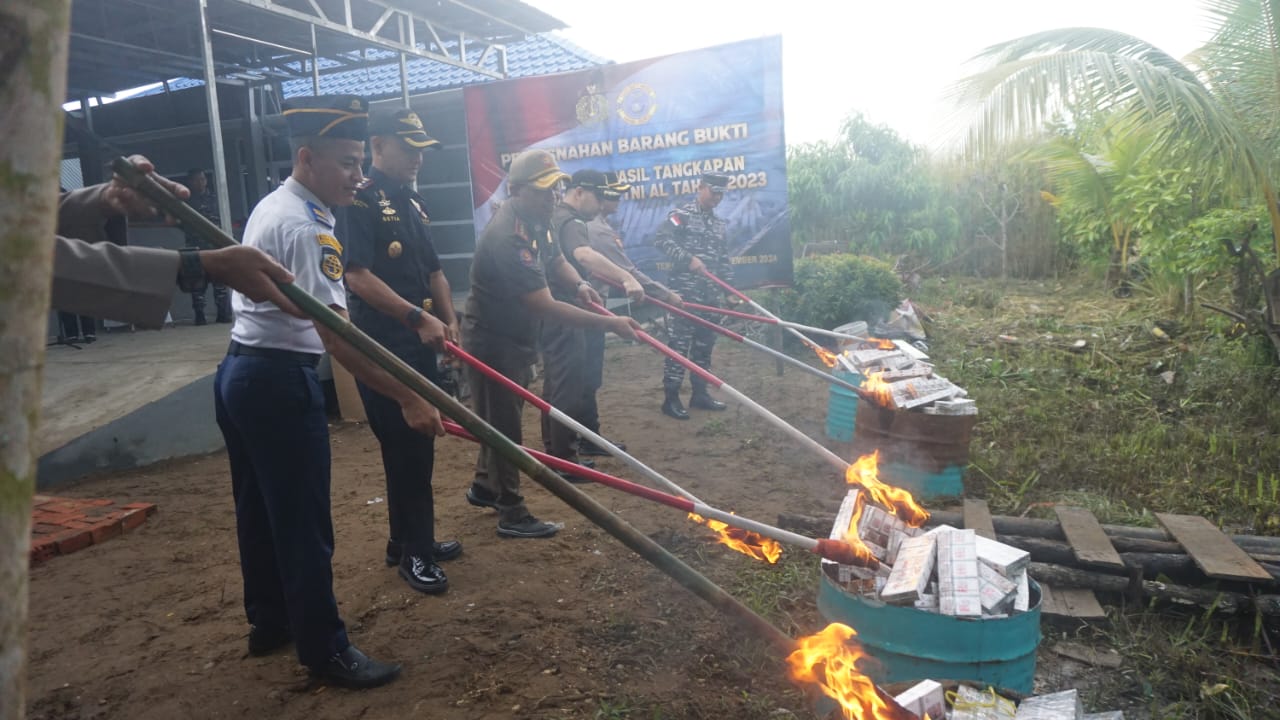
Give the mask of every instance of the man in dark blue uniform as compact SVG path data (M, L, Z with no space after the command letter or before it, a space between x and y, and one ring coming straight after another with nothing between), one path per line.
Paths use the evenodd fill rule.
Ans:
M356 325L434 383L440 384L436 353L444 350L444 339L457 340L457 322L451 300L451 291L431 241L426 203L412 186L422 165L424 149L439 147L439 142L427 134L417 114L406 109L375 112L368 123L373 161L367 185L359 191L352 206L338 209L337 237L348 253L345 279L351 294L351 318ZM406 424L397 402L359 381L357 385L371 429L379 440L386 480L390 534L385 559L414 590L431 594L447 591L447 577L437 563L457 558L463 550L459 541L435 542L433 490L434 438L416 432Z
M672 265L668 285L685 299L698 304L718 306L723 292L701 272L705 269L730 282L732 269L728 253L725 222L714 213L727 188L728 176L707 173L702 176L694 200L671 212L656 234L655 246L670 258ZM680 317L672 317L669 324L670 332L669 346L709 372L715 335L711 330ZM678 420L688 420L689 416L679 396L685 372L685 367L668 357L664 362L663 382L665 396L661 412ZM692 394L689 407L722 412L727 407L708 393L706 381L691 375ZM699 313L704 319L719 323L719 317Z
M330 449L323 393L315 369L325 351L361 381L398 402L408 426L427 434L444 435L437 410L391 377L322 324L292 316L272 302L254 301L237 291L232 298L236 318L227 355L219 367L215 381L215 409L230 463L251 655L266 655L294 641L298 659L323 681L359 689L388 683L399 675L400 666L370 659L350 643L333 594L331 562L334 540L330 511ZM278 259L294 276L296 285L345 316L344 249L333 233L332 207L351 204L361 182L368 105L354 95L295 98L284 109L294 161L291 177L260 201L246 224L244 243ZM184 250L183 271L198 254Z

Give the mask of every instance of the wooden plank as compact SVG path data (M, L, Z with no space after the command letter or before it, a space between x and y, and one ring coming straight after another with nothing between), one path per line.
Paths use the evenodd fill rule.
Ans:
M1274 582L1272 576L1229 538L1205 518L1198 516L1156 513L1157 521L1181 544L1197 565L1207 576L1220 579L1241 580L1251 582Z
M1124 569L1124 563L1110 541L1094 515L1086 509L1066 506L1056 505L1054 509L1064 533L1078 561L1093 565Z
M1059 588L1055 589L1042 583L1040 585L1042 594L1041 609L1042 614L1056 616L1091 619L1098 618L1105 618L1105 612L1102 608L1092 590L1077 588Z
M974 529L977 534L991 540L997 540L989 508L985 500L977 499L964 499L963 504L963 525L965 529Z

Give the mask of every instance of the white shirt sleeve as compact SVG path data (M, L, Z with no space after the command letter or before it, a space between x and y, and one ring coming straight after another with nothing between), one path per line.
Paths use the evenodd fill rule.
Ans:
M343 282L345 255L343 248L330 229L316 223L301 223L292 226L284 232L281 262L295 275L295 285L331 307L347 309L347 297Z

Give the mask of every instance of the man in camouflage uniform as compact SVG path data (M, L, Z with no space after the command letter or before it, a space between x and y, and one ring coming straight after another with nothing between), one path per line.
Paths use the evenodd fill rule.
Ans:
M703 174L693 201L672 212L656 233L655 246L670 258L672 265L668 285L688 302L718 306L721 293L716 285L701 272L705 269L727 281L732 277L727 245L725 221L713 213L723 196L729 180L725 175ZM670 317L667 324L670 329L669 346L704 369L710 370L712 348L716 336L711 330L679 317ZM689 416L678 395L686 372L683 366L669 358L664 363L663 381L665 397L661 412L678 420L688 420ZM689 407L722 412L726 406L709 395L705 381L691 375L692 394ZM708 320L718 322L718 317L703 315Z
M215 225L221 225L217 195L209 190L205 171L200 168L192 168L187 174L186 183L191 193L188 204ZM231 323L230 298L225 285L220 283L211 283L216 312L215 321L219 323ZM206 295L203 287L200 291L191 293L195 325L204 325L208 323L205 315ZM201 236L187 232L185 236L186 247L202 250L213 249Z

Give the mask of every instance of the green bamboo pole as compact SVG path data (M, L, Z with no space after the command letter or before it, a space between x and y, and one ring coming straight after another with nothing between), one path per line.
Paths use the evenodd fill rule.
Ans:
M716 609L727 615L764 640L777 652L786 657L795 647L791 638L708 579L664 549L660 545L538 461L513 442L315 297L290 283L280 283L279 287L305 314L324 325L398 380L432 404L553 494ZM188 230L201 236L215 246L226 247L236 244L234 240L188 205L172 195L152 177L141 172L123 157L113 160L113 169L127 183L185 225Z

